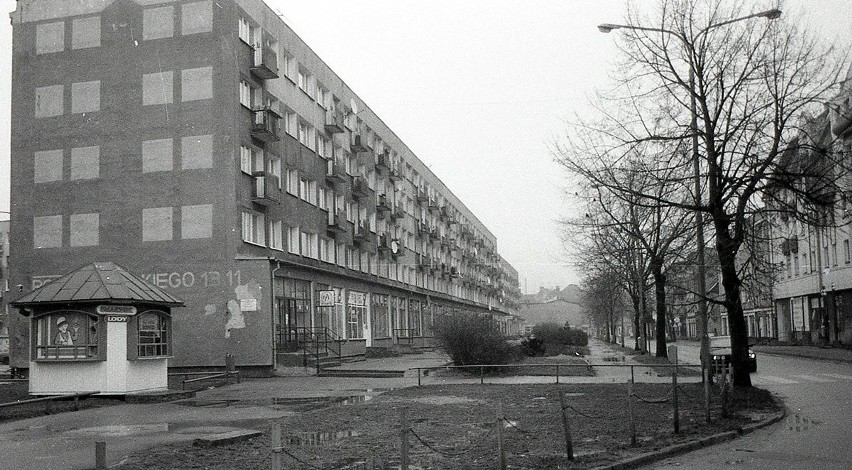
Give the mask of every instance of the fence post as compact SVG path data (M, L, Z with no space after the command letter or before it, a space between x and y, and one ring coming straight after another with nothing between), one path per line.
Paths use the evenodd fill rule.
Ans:
M632 364L630 367L631 378L631 382L633 382L635 381L634 372L634 367Z
M417 368L417 382L418 386L421 386L421 369L419 368Z
M480 366L480 383L483 384L484 384L484 367L482 366Z
M498 405L498 410L496 419L497 433L498 438L499 464L499 468L502 470L506 470L507 468L506 454L505 452L503 434L503 404L501 399Z
M673 423L674 433L677 434L679 433L679 407L678 396L677 373L677 368L675 368L675 371L672 376L672 394L673 416Z
M272 459L271 466L272 470L282 470L281 460L282 443L281 434L281 425L277 423L274 423L271 432Z
M79 406L79 395L75 394L73 399L74 403L74 409L75 411L79 411L80 407Z
M400 470L408 470L409 466L408 457L408 434L409 430L408 423L407 408L403 407L400 411Z
M637 441L636 434L636 430L634 418L633 399L632 401L633 391L633 387L634 383L631 379L627 384L627 399L629 419L629 423L631 439L631 446L636 446Z
M565 439L567 459L570 461L574 459L573 453L572 440L570 430L569 422L567 414L567 408L565 400L565 393L561 391L559 392L560 398L561 413L562 419Z
M704 403L705 407L706 423L710 424L711 420L710 395L710 367L709 363L707 367L702 367L702 372L704 395Z
M106 443L103 441L96 441L95 444L95 466L96 470L104 470L107 468L106 461Z
M722 417L728 417L728 372L730 365L724 365L722 371L721 389L722 399L722 407L721 411Z
M560 382L560 371L558 363L556 366L555 364L556 372L556 384L559 384Z

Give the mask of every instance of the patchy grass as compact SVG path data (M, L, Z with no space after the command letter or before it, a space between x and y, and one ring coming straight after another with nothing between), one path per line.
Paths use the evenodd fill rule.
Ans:
M24 404L12 407L0 408L0 422L17 420L64 412L75 411L74 399L60 399L47 402L40 402ZM9 403L37 398L29 395L27 382L13 382L0 384L0 403ZM90 397L92 398L81 398L78 403L79 409L93 408L114 405L122 402L116 399Z
M638 445L630 446L626 385L617 384L579 384L535 385L437 385L394 390L366 402L305 412L276 420L283 430L282 467L289 469L339 469L372 459L379 468L399 462L401 411L406 408L409 428L410 463L427 469L491 469L497 466L498 426L501 431L510 469L566 469L594 467L676 443L737 428L781 408L768 393L757 390L733 392L729 418L721 418L718 395L714 396L713 424L705 424L700 384L682 385L679 392L681 432L673 435L671 403L653 404L636 399L634 403ZM200 449L187 444L166 446L129 456L120 468L126 469L169 468L268 468L272 457L268 427L265 435L246 442L215 448ZM559 393L566 393L575 460L567 461L559 398ZM636 384L635 394L646 400L666 398L672 389L668 384ZM504 420L498 421L498 410L502 407Z
M560 366L558 372L560 376L594 376L594 372L588 367L588 363L580 357L564 355L545 357L527 357L517 362L508 365L483 367L482 371L485 376L495 377L524 376L556 376L557 372L556 365ZM481 368L474 366L461 368L439 368L428 371L430 376L451 377L479 377Z

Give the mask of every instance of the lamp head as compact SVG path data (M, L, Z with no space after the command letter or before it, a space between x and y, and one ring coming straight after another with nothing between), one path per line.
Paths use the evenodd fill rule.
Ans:
M619 25L604 23L597 26L600 32L605 33L609 33L613 30L618 29L621 27Z
M770 20L774 20L778 18L782 15L782 11L778 9L772 9L767 11L760 14L760 16L764 17Z

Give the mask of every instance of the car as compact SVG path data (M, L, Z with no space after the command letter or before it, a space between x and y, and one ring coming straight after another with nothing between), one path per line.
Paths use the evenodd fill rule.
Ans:
M731 340L730 336L710 336L710 351L711 363L714 370L719 371L722 367L731 363ZM749 373L753 373L757 371L757 361L756 354L749 348L746 364L747 369Z

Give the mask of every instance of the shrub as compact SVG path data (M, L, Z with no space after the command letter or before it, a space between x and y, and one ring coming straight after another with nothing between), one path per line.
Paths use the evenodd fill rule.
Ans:
M469 314L458 314L437 318L434 327L434 334L437 342L451 358L455 365L474 365L479 364L486 365L505 364L513 361L517 358L518 354L502 335L496 325L490 317L481 317Z
M543 344L541 348L543 354L548 356L562 354L569 354L573 355L576 353L582 354L584 347L588 345L588 334L580 330L570 328L568 325L562 326L556 323L551 322L539 324L532 328L532 336Z
M538 338L534 337L530 337L521 341L521 349L524 355L529 357L544 356L546 351L544 342Z

